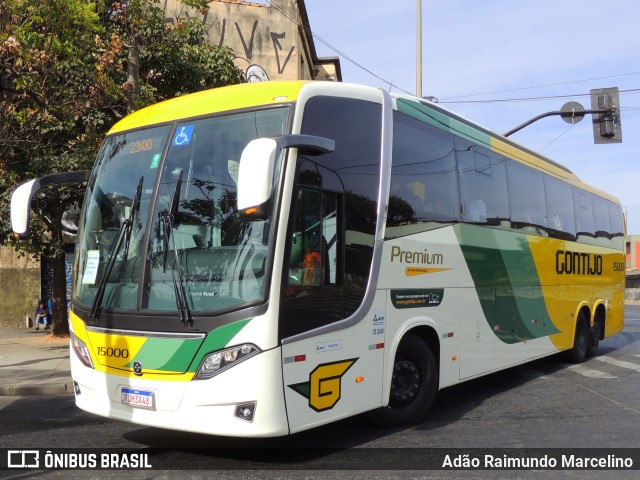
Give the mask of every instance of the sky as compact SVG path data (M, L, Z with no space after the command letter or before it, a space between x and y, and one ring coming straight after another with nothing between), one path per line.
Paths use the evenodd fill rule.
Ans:
M422 95L436 97L441 105L495 132L503 133L542 113L559 110L567 101L577 101L586 109L591 108L589 93L591 89L619 87L623 141L619 144L594 144L590 114L574 126L557 117L545 118L513 134L510 138L567 166L583 181L619 198L626 210L628 234L640 234L640 30L640 0L611 0L607 2L586 0L422 0ZM343 81L363 84L411 94L416 94L416 34L417 0L305 0L306 6L318 56L340 56Z

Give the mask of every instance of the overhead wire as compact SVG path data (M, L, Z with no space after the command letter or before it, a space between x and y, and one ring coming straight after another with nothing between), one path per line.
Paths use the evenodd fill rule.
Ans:
M564 135L576 125L576 123L572 124L559 135L542 148L537 151L542 152L546 149L546 148L550 146L554 143Z
M562 82L540 85L511 89L480 93L463 95L443 98L443 100L450 100L460 98L466 98L470 97L512 92L556 86L586 82L590 81L621 77L625 76L640 75L640 72L631 72L627 73L606 76L596 77L585 79Z
M499 99L471 100L454 100L456 99L527 90L579 83L590 81L636 75L640 75L640 72L630 72L626 73L561 82L489 92L463 95L443 98L437 102L446 104L463 103L498 103L507 102L540 101L552 99L566 98L589 97L590 93L531 97ZM414 93L408 91L390 81L385 79L360 63L334 46L329 42L293 17L287 10L278 5L272 0L264 0L267 4L279 12L298 27L303 29L315 39L340 56L357 67L373 76L387 85L410 95L414 95ZM628 90L620 90L619 94L631 94L640 93L640 89L632 89ZM633 108L628 108L628 110L633 110Z
M269 5L281 13L283 16L291 21L299 27L302 28L314 38L334 52L357 67L368 73L389 86L399 90L410 95L414 95L414 93L410 92L387 80L377 74L364 66L346 54L335 47L323 38L313 32L306 26L300 23L285 10L273 2L273 0L265 0Z

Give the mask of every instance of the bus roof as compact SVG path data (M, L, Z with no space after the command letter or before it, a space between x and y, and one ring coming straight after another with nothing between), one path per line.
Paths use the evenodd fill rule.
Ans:
M547 157L484 127L434 103L404 94L392 94L396 101L397 110L405 114L481 145L501 155L507 156L528 165L551 174L585 190L620 204L617 198L590 185L584 183L567 167Z
M306 84L318 82L304 81L269 81L235 85L217 88L178 97L155 104L134 112L117 123L109 130L109 135L142 127L231 110L260 106L272 105L297 101L301 88ZM499 134L491 131L439 105L408 95L394 93L395 107L400 112L470 140L500 154L504 155L565 180L575 185L618 203L618 199L589 185L585 184L568 168ZM330 82L332 89L359 87L353 84L334 84Z
M111 134L155 124L159 124L167 122L230 110L295 101L302 86L309 82L301 81L284 81L282 82L268 82L248 83L217 88L178 97L152 105L137 111L126 117L114 125L108 133Z

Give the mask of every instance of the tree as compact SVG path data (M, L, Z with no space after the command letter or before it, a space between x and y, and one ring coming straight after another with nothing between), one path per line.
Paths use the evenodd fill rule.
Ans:
M31 236L27 242L17 242L11 235L8 214L10 195L17 185L29 179L53 173L91 168L102 137L115 122L133 110L177 95L243 81L242 72L233 65L234 55L228 48L209 45L205 39L206 25L194 18L171 24L165 24L162 10L153 0L133 0L118 2L107 0L3 0L0 4L0 207L5 214L0 215L0 244L10 244L23 255L51 257L54 267L53 296L53 334L68 333L61 217L64 211L72 205L80 203L84 192L77 184L46 190L33 202ZM206 0L182 0L189 6L205 8Z

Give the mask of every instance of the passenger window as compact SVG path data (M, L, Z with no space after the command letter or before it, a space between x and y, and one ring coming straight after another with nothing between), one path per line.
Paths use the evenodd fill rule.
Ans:
M546 234L547 225L546 220L547 211L543 181L543 175L539 172L511 160L508 165L508 175L509 199L511 214L511 224L513 229L520 229L529 233Z
M612 247L621 250L624 245L624 228L623 217L622 212L620 206L612 202L608 202L610 226L611 225Z
M568 240L576 240L575 220L571 186L548 175L544 177L544 181L547 209L547 220L549 235L550 237Z
M593 215L590 195L586 192L578 188L574 188L573 193L574 207L576 215L576 234L579 242L590 244L594 244L595 242Z
M455 153L452 135L398 112L394 112L393 162L391 176L391 187L387 220L387 239L439 227L443 225L459 221L459 203ZM413 227L403 227L408 225L416 225Z
M610 247L611 245L611 241L608 204L607 200L594 195L592 197L592 204L594 219L595 240L596 245Z
M468 141L456 138L456 155L458 162L462 221L499 226L509 220L509 210L505 162L505 158L478 146L472 146Z

